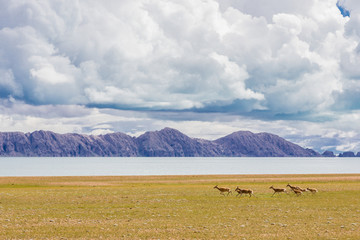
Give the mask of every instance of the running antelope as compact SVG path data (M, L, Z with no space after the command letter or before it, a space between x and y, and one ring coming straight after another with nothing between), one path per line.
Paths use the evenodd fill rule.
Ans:
M294 188L296 189L292 189L294 193L298 196L302 195L302 191L298 189Z
M235 190L237 193L238 191L238 193L236 197L240 195L240 198L242 194L249 194L249 196L250 198L253 194L253 190L249 189L241 189L237 186Z
M289 188L297 195L301 195L302 193L302 192L299 187L295 186L291 186L288 182L287 187L291 187Z
M287 190L284 188L275 188L272 186L270 187L269 188L269 189L273 189L274 191L273 195L272 195L273 197L275 193L287 193Z
M290 187L292 191L296 192L294 191L297 190L298 190L302 192L306 192L307 190L308 189L304 189L298 186L292 186L288 183L287 187Z
M224 192L225 192L229 193L226 195L229 195L231 193L232 195L232 191L229 189L231 188L218 187L217 184L214 188L218 189L220 192L220 194L225 195Z
M302 192L307 192L309 190L299 187L296 188Z
M314 188L307 188L307 190L314 194L318 192L318 190Z
M293 190L299 188L296 186L292 186L288 183L286 187L289 187Z

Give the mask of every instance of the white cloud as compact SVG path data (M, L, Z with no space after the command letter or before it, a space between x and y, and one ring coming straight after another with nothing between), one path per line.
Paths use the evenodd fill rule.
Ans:
M224 85L228 94L224 95L225 100L229 100L236 99L254 99L261 100L265 98L262 94L253 92L245 87L245 81L249 76L246 70L246 65L239 66L234 62L230 61L228 57L223 55L220 55L216 53L212 53L210 56L218 62L223 70L220 74L220 85ZM219 99L222 100L224 99Z
M55 85L61 83L69 83L73 82L73 78L74 79L72 75L68 76L62 73L59 73L54 67L54 66L48 63L43 63L45 64L39 64L36 69L30 69L30 73L31 77L36 79L41 82L45 84L50 84Z
M237 99L253 99L259 102L251 107L273 109L286 112L300 107L295 101L288 102L288 107L277 106L273 100L274 90L294 92L292 82L295 78L296 86L300 91L307 91L308 85L305 77L322 83L320 77L335 75L330 85L335 86L333 90L324 90L323 95L332 95L342 84L339 55L343 51L344 69L352 63L355 40L343 35L347 20L341 16L334 0L320 0L299 4L295 1L283 1L274 5L266 1L259 2L215 1L167 1L149 2L138 0L134 1L85 1L77 1L73 3L69 1L3 1L0 13L1 57L0 68L13 73L13 83L7 87L7 95L32 103L43 104L111 104L129 108L182 109L206 106L215 102L227 104ZM318 99L314 92L308 99L311 105L326 105L327 98ZM280 88L276 85L282 80L289 81Z

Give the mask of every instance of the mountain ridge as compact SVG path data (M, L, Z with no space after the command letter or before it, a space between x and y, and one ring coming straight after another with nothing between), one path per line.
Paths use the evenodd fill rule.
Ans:
M41 130L30 133L14 132L0 132L0 156L56 157L320 157L321 155L315 151L310 149L305 149L274 134L268 133L254 133L247 131L238 131L215 140L209 140L196 138L192 138L173 128L165 128L158 131L148 131L138 137L133 137L120 132L101 135L90 135L74 133L59 134L54 132Z

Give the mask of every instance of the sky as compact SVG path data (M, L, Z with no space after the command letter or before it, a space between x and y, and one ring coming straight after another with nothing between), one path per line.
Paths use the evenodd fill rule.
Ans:
M360 152L360 1L352 0L166 0L105 0L0 0L0 132L47 130L62 133L104 134L114 132L122 132L133 136L167 127L175 128L191 137L213 140L240 130L273 133L302 146L321 152L328 150L336 152L351 151Z

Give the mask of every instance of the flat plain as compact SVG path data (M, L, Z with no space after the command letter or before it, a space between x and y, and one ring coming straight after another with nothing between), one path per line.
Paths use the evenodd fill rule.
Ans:
M189 176L137 176L50 177L0 177L0 239L360 239L360 174L325 174L323 175L211 175ZM293 194L273 194L270 186L285 188L288 183L302 187L318 188L319 193L304 192L300 197ZM255 196L250 198L248 196L236 197L235 192L228 196L224 196L213 186L230 187L233 191L236 187L253 189Z

